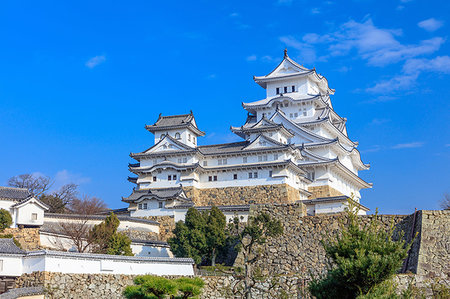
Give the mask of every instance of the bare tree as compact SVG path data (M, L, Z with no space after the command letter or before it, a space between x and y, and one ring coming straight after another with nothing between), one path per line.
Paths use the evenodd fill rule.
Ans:
M67 212L67 206L73 201L77 199L78 190L77 192L78 185L74 184L67 184L62 186L59 190L55 191L50 194L41 194L40 200L49 206L49 212L54 213L63 213Z
M11 177L8 181L8 185L12 187L22 188L26 188L36 196L43 194L50 189L53 183L49 177L45 176L29 174L22 174L17 176Z
M93 241L93 239L90 232L92 228L92 225L88 223L88 216L78 219L74 220L70 220L66 222L62 221L58 223L56 227L51 230L52 233L56 235L53 242L56 247L61 250L67 250L73 247L80 253L88 251Z
M91 215L99 213L107 210L107 206L105 202L101 199L96 197L91 197L87 195L84 195L81 199L77 198L73 199L70 203L69 208L70 211L75 214L86 215Z
M442 209L446 210L450 210L450 195L449 193L445 193L442 200L441 201L440 205Z

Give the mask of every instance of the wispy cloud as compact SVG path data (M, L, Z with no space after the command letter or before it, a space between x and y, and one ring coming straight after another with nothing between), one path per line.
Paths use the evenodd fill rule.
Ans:
M247 56L246 59L248 61L256 61L257 60L257 56L255 55L249 55L251 56Z
M85 66L92 69L93 68L106 61L106 57L103 55L99 55L101 56L96 56L89 59L85 64Z
M381 96L375 97L368 100L363 101L360 103L367 104L381 103L393 101L397 99L396 97L383 95Z
M232 12L234 13L230 13L229 17L234 18L238 17L241 15L237 12Z
M407 143L397 144L393 146L392 145L392 149L401 149L414 148L418 148L423 146L424 144L424 142L409 142L411 143Z
M312 8L310 12L312 13L310 14L320 14L321 12L319 8L315 7L316 8Z
M57 172L54 179L54 183L53 187L55 190L66 184L73 183L79 185L85 184L90 182L92 178L86 177L80 174L74 173L64 169Z
M419 27L425 30L430 32L434 32L435 31L443 26L443 21L438 20L434 18L430 18L422 21L417 24Z
M390 122L390 120L388 119L377 118L373 119L370 123L372 125L380 125Z
M381 150L383 148L379 145L374 145L374 146L367 148L369 149L361 150L361 154L362 153L377 152Z
M281 5L286 5L288 6L292 4L293 2L293 0L277 0L276 4Z

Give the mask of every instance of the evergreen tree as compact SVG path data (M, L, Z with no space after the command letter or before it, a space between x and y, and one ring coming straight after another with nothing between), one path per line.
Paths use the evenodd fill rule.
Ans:
M200 212L194 208L190 208L187 212L185 218L185 222L180 221L176 223L176 226L173 232L175 236L167 240L173 253L178 257L189 257L193 258L196 264L200 264L204 261L208 260L215 265L215 260L219 251L226 241L226 219L222 212L217 207L212 207L211 211Z
M97 253L107 254L126 255L132 255L131 246L130 248L131 241L125 234L116 232L118 227L119 227L120 221L114 213L111 213L104 221L99 224L94 226L91 231L89 235L90 240L93 247L93 251Z
M11 215L8 211L4 209L0 209L0 231L2 231L6 228L10 227L12 223L12 219Z
M350 208L348 212L348 225L341 224L341 233L336 236L329 236L321 242L330 261L328 273L320 279L314 279L310 284L309 289L312 295L319 299L324 298L356 298L357 296L366 294L383 282L391 278L400 268L404 259L407 257L407 253L410 245L405 246L405 241L402 240L403 235L400 236L399 241L392 240L393 230L393 224L388 232L382 227L382 223L377 218L377 211L368 224L363 225L357 215L357 210L350 203Z

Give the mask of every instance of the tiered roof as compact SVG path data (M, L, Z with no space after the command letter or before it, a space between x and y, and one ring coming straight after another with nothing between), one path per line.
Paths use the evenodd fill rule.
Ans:
M192 110L189 114L176 115L166 116L162 116L160 113L158 120L152 125L146 125L147 130L153 133L161 131L165 131L175 129L182 129L186 128L191 130L199 136L204 136L206 133L198 129Z
M177 186L179 187L168 188L150 189L146 189L134 190L130 196L121 198L125 202L132 203L136 203L140 202L145 199L150 198L157 199L158 201L177 200L184 202L191 202L192 200L187 197L181 186Z
M6 187L1 187L0 185L0 199L5 200L17 201L21 201L33 195L28 189L24 188Z

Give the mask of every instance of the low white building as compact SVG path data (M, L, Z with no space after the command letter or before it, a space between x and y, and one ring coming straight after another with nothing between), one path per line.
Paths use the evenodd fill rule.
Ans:
M33 195L28 189L22 188L4 187L0 187L0 208L8 211L12 217L12 223L11 227L38 227L44 224L44 212L49 209L45 204L38 200Z
M55 251L43 250L26 252L15 246L12 239L0 239L0 276L7 277L17 277L25 273L31 273L36 271L87 274L127 274L140 275L144 274L159 275L194 275L194 261L189 258L146 257L123 256L99 254L79 253Z

